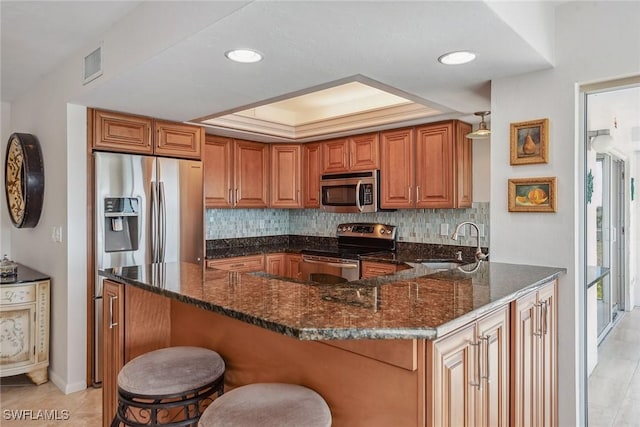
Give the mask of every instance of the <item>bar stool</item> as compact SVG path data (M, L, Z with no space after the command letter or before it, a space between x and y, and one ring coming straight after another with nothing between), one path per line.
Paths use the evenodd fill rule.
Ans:
M205 410L198 423L198 427L330 427L332 420L330 409L322 397L313 390L299 385L278 383L257 383L239 387L228 392L218 398Z
M135 427L147 425L176 427L181 426L196 426L202 412L213 399L213 394L217 392L218 396L223 395L225 364L221 356L213 350L196 347L169 347L145 353L129 361L118 374L118 409L110 426L115 427L121 424Z

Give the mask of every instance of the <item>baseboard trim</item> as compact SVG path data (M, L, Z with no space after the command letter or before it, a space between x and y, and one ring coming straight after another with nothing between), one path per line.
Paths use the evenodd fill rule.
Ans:
M83 381L72 383L68 383L61 378L61 377L51 370L49 370L49 380L59 389L65 394L69 394L86 389L87 385L85 381Z

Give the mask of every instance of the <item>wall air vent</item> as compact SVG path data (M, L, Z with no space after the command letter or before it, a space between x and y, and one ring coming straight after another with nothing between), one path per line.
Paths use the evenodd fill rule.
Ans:
M83 84L86 84L97 78L103 74L102 65L102 44L100 46L84 57L84 77Z

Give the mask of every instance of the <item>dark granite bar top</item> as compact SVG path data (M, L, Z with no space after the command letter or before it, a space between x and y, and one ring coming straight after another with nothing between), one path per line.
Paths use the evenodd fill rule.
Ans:
M324 285L302 282L260 273L247 274L203 268L199 265L186 263L171 263L106 269L99 274L118 282L134 286L178 300L202 309L215 312L286 335L303 340L358 339L435 339L455 329L565 273L567 269L486 262L444 271L433 270L418 264L411 264L413 268L390 275L336 285Z
M0 277L0 284L5 285L18 285L38 281L47 280L50 278L48 275L41 273L26 266L18 264L17 274L13 276Z

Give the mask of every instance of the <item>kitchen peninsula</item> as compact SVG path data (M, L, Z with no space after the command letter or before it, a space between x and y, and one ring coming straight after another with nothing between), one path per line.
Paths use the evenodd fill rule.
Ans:
M173 263L106 269L100 273L107 278L104 295L110 295L112 318L106 319L105 395L115 391L113 380L123 362L155 348L178 345L195 345L216 349L227 362L226 388L257 382L287 382L307 385L321 394L330 406L335 426L375 426L454 425L465 420L481 426L480 418L490 426L532 413L521 408L528 403L548 409L540 417L555 419L556 281L565 269L485 262L446 271L435 271L418 264L395 274L337 285L319 285L257 273L252 274L204 269L195 264ZM518 389L540 374L548 390L518 400ZM537 398L550 399L551 405L538 405ZM539 336L540 344L522 335ZM113 410L105 405L105 418Z

